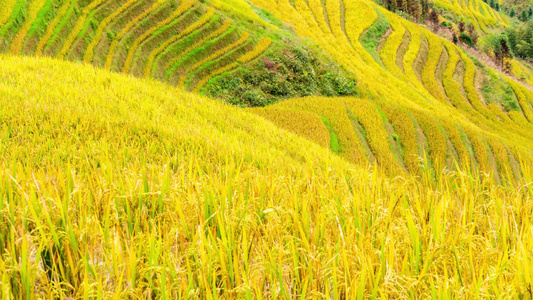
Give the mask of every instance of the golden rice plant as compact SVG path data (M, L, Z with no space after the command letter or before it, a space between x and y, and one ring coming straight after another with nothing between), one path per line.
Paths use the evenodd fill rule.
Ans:
M69 34L67 38L57 56L58 59L62 59L65 57L71 46L80 33L84 26L88 16L92 11L102 4L106 0L93 0L90 4L85 7L78 18L74 27Z
M151 51L147 59L143 73L143 77L147 78L150 76L153 64L157 56L167 48L167 47L193 32L207 23L215 14L215 9L211 7L207 9L206 13L195 22L183 30L178 34L175 35L168 39L164 42L158 47Z
M236 68L241 64L247 63L256 58L267 50L270 46L272 42L270 38L262 38L252 50L248 52L237 58L237 62L231 63L225 66L219 68L212 71L198 82L193 90L193 91L198 92L213 78L220 75L232 70Z
M429 42L429 50L427 62L424 66L421 77L423 82L427 89L435 98L444 103L447 102L445 95L444 95L441 87L437 83L435 75L436 69L443 50L443 46L440 40L436 36L430 35L425 36Z
M169 69L186 54L212 40L226 32L232 25L232 21L230 20L225 20L223 24L218 28L214 31L205 37L197 41L193 44L190 46L186 48L178 54L171 60L165 65L165 69Z
M368 100L353 98L347 98L342 100L346 105L349 110L355 117L364 129L366 133L366 138L369 145L380 166L384 169L390 172L399 172L400 166L392 154L391 146L389 143L389 135L385 127L384 120L375 104Z
M416 135L414 122L408 112L401 108L382 104L380 106L393 126L395 131L399 135L403 151L403 160L408 171L412 174L418 174L420 171L420 165Z
M531 123L529 123L527 119L524 116L524 115L517 111L512 111L508 113L508 115L515 124L522 128L529 128L531 127Z
M530 123L533 122L533 112L529 103L523 91L524 89L518 84L512 80L511 79L507 79L507 81L514 91L520 106L525 117Z
M345 105L341 100L333 98L311 97L304 97L306 98L290 99L273 105L273 107L277 108L306 111L313 113L325 118L330 121L334 131L338 137L340 149L340 154L349 161L364 164L366 163L366 157L355 133L353 125L348 117Z
M487 142L496 160L497 164L498 172L501 176L503 181L507 181L507 184L511 184L515 182L515 179L513 175L511 165L510 166L509 154L506 148L502 143L495 139L491 137L487 138Z
M428 141L429 147L429 155L432 161L434 169L438 172L444 167L446 161L447 145L447 140L446 136L442 130L439 123L432 117L423 112L414 110L410 112L414 117L420 126L424 133Z
M444 43L449 58L447 63L445 72L443 74L443 82L442 82L449 100L455 107L461 110L466 112L473 113L473 110L469 102L465 98L461 92L461 87L459 83L455 81L453 76L456 70L458 63L463 63L456 51L455 47L448 43Z
M254 108L249 110L249 111L262 117L272 122L281 128L288 130L318 144L326 149L330 149L330 135L328 130L319 116L313 113L302 111L272 108Z
M254 48L250 51L238 58L237 61L242 64L245 63L249 62L253 60L262 54L269 48L272 43L271 39L267 37L263 38L261 38Z
M0 223L0 286L4 298L188 298L329 298L340 299L433 297L438 298L488 298L499 295L526 299L531 278L533 241L530 217L533 213L531 164L523 163L523 179L514 186L495 185L489 176L466 170L443 172L434 178L424 171L417 179L406 174L390 179L378 171L360 168L252 113L157 83L54 60L1 56L0 80L14 83L0 86L0 95L7 101L0 109L4 121L0 130ZM325 99L315 106L324 109ZM114 89L105 88L110 81Z
M20 54L25 39L27 34L36 18L39 11L45 4L48 0L35 0L30 2L24 23L15 36L11 44L10 53L15 54Z
M92 40L84 54L84 62L91 63L94 55L94 50L100 41L104 32L105 28L112 22L120 15L130 7L140 0L130 0L126 2L111 14L105 18L99 23L98 27L95 31L94 36Z
M325 33L327 32L331 32L329 25L329 24L326 20L324 14L324 12L321 0L308 0L308 6L309 8L313 13L314 18L318 24L320 29Z
M105 69L110 70L114 56L119 43L123 38L134 26L139 24L139 22L143 20L151 13L165 3L166 0L157 0L154 4L137 16L132 20L125 25L123 29L119 32L111 44L108 53L106 57Z
M495 120L495 117L492 113L486 106L482 104L475 86L475 80L476 68L472 60L467 57L463 51L459 51L460 56L465 64L465 68L464 81L463 86L469 100L472 105L477 111L490 120Z
M54 31L63 18L67 13L68 10L75 4L77 0L70 0L72 1L65 0L59 8L54 18L48 25L45 32L39 41L35 51L35 56L41 56L47 44L54 33Z
M390 24L392 28L392 33L388 36L387 40L381 49L380 54L381 59L384 65L395 75L403 79L405 75L403 73L396 63L396 60L398 49L403 42L403 38L405 34L406 30L398 20L390 18Z
M17 3L17 0L5 0L0 3L0 28L7 23L11 15L11 14Z
M243 32L238 40L212 53L208 57L204 58L190 66L184 69L183 74L185 75L180 76L178 85L182 87L185 83L190 72L194 71L203 65L220 57L226 54L236 48L241 46L249 40L250 36L249 32Z
M451 142L453 146L457 153L459 159L460 167L464 168L469 165L470 161L470 156L462 139L461 140L461 135L456 124L448 119L444 118L438 120L445 131L448 138Z
M485 174L490 174L492 171L490 164L488 160L488 155L487 148L484 141L481 136L477 133L467 128L463 128L468 137L472 145L475 154L476 160L479 166L480 171L487 173Z
M122 70L123 73L128 73L130 69L134 59L137 48L148 38L155 32L159 29L168 24L186 12L194 5L196 0L182 0L176 10L172 12L170 16L153 26L146 31L140 36L135 39L133 43L129 48Z

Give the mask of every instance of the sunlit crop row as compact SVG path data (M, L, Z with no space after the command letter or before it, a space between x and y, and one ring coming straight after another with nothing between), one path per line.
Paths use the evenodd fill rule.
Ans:
M112 64L115 53L119 43L128 32L142 20L144 19L154 11L164 4L166 0L157 0L154 4L125 25L123 29L119 32L111 44L106 58L105 68L110 69Z
M414 122L408 112L400 108L387 105L381 105L381 109L382 109L393 126L395 132L399 135L404 154L403 157L403 161L408 171L413 174L418 174L420 170L419 152L418 149Z
M403 39L406 31L402 24L396 20L391 20L390 24L392 27L392 33L388 36L387 40L381 49L380 54L381 59L383 63L389 70L392 73L400 78L403 78L403 73L396 63L397 52L403 42Z
M439 85L436 80L435 74L441 55L444 50L441 42L436 36L428 35L429 49L427 61L423 69L421 77L424 84L430 93L437 99L443 103L447 101L442 89Z
M3 0L0 4L0 27L7 23L17 3L17 0Z
M153 64L156 57L161 53L169 46L174 43L178 41L182 38L190 34L199 28L205 25L215 14L215 8L208 8L207 12L203 15L195 22L181 31L180 33L175 35L168 39L152 51L149 55L147 59L143 73L143 77L147 78L150 76Z
M339 140L340 150L340 154L349 161L362 163L366 161L364 151L358 138L354 131L354 125L349 119L345 105L341 100L337 99L309 97L308 98L287 100L272 106L278 108L307 111L314 113L329 120Z
M275 124L281 128L286 129L310 140L316 143L326 149L330 149L330 135L328 130L318 115L309 112L283 109L269 108L255 108L248 111L261 116Z
M63 59L80 33L85 25L88 15L106 0L93 0L89 5L84 8L81 14L77 20L75 26L70 32L67 38L57 56L58 59Z
M523 113L526 118L530 122L530 126L533 125L533 113L530 104L529 104L524 91L522 89L517 83L510 79L507 80L507 81L514 91L518 101Z
M94 34L94 36L91 42L88 46L86 51L84 54L84 62L91 63L94 55L94 50L100 41L106 27L119 16L130 7L140 0L130 0L126 2L111 14L102 20L99 25Z
M170 15L170 16L159 22L150 28L141 35L134 40L133 44L129 47L127 55L122 70L123 73L129 73L137 48L148 38L156 31L164 26L168 24L186 12L195 4L196 0L183 0L176 9Z
M26 5L27 5L26 1L17 1L14 3L8 0L3 7L1 18L6 21L4 23L0 23L3 26L0 26L0 36L3 36L17 24L19 18L25 13ZM0 5L4 5L2 0L2 3Z
M384 121L377 108L376 105L366 100L363 100L354 98L352 99L345 99L344 101L347 107L364 129L366 133L366 139L373 153L381 167L391 172L395 171L399 167L392 154L388 133L385 127Z
M221 26L211 33L205 37L199 40L190 46L184 49L165 65L165 69L171 69L172 66L181 59L183 55L185 55L193 50L202 46L206 43L212 40L226 32L232 25L232 23L230 20L226 20Z
M19 30L15 36L11 44L10 52L13 54L17 54L21 52L23 44L27 34L36 18L39 11L45 4L48 0L35 0L29 3L28 10L26 13L26 17L24 21L24 24Z
M47 44L53 35L55 30L57 26L63 19L67 13L69 9L71 9L76 0L72 0L70 1L66 0L59 8L54 18L48 25L43 35L40 39L36 48L35 53L36 56L41 56Z
M223 48L212 53L199 61L188 67L184 70L184 74L180 77L178 85L183 85L187 79L189 73L195 70L203 65L220 57L226 54L230 51L242 45L249 40L250 36L249 32L243 32L238 40L228 45Z

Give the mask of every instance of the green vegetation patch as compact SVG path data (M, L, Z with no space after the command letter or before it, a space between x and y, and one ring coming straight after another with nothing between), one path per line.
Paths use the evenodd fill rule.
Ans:
M518 101L512 88L501 76L491 69L485 68L484 71L483 86L481 90L483 95L487 102L492 103L498 104L504 107L506 111L521 111Z
M330 147L332 152L336 154L339 154L340 150L340 146L338 141L338 137L332 125L329 120L324 117L320 116L320 117L324 123L328 130L330 134Z
M34 22L30 28L27 35L31 36L35 34L42 34L46 29L47 24L51 22L57 12L59 3L53 3L56 1L48 0L42 8L40 9Z
M378 51L378 47L380 43L382 38L390 27L390 25L385 16L381 12L377 11L378 17L376 21L370 26L368 30L361 35L360 41L362 45L374 58L377 62L381 64L381 61L379 57Z
M306 46L292 44L285 47L277 47L269 50L265 56L233 72L227 73L210 81L203 92L209 96L222 99L231 104L247 107L265 106L289 98L311 96L357 96L357 82L349 73L324 56L319 56L318 52Z

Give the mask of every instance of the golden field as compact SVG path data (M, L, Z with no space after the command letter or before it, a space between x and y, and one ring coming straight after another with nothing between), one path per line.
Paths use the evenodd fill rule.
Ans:
M328 151L250 113L152 81L145 81L54 60L2 56L0 74L1 121L1 233L0 284L3 298L229 298L423 298L473 298L498 296L508 299L527 294L532 281L532 175L530 165L522 164L522 179L515 185L497 185L488 177L467 170L455 172L443 171L433 178L429 169L417 178L406 175L390 178L375 168L356 167Z
M533 91L514 77L496 71L447 40L367 0L182 0L0 0L0 69L0 293L2 299L372 299L531 299L533 278ZM271 59L275 51L291 56L284 46L297 37L305 47L320 49L357 80L357 96L333 97L312 94L290 97L264 107L239 108L202 95L261 62L277 72L287 66ZM472 20L477 30L486 31L510 24L508 19L481 1L460 2L437 0L435 4ZM533 76L521 61L511 60L512 73L529 83ZM271 84L261 77L256 85Z

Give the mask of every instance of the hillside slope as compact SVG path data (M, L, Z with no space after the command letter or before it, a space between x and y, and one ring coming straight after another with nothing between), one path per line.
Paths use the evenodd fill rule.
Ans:
M222 1L174 0L29 0L5 1L0 2L0 52L36 56L47 56L70 61L82 61L105 69L145 78L151 77L191 91L199 91L213 78L232 71L244 71L250 69L260 57L271 60L281 53L290 52L306 52L314 61L303 65L308 69L313 69L312 81L321 81L326 84L337 77L351 77L330 62L317 46L312 50L307 49L308 45L294 34L284 29L280 22L279 28L260 18L245 0ZM301 95L338 95L338 91L318 88L312 89L292 85L290 81L283 80L292 96ZM263 102L279 101L280 96L269 90L263 89L260 96L266 98ZM225 93L235 95L240 93L235 88ZM324 78L315 73L326 73L333 78ZM266 66L260 66L260 72L267 72ZM343 94L355 94L354 89ZM242 97L244 101L251 97Z
M358 298L374 296L396 298L418 297L471 297L495 295L523 296L533 281L530 270L533 266L530 218L533 212L531 167L522 165L524 178L518 188L497 186L475 173L444 173L435 181L423 175L421 181L405 176L390 180L379 172L360 169L320 147L243 110L187 93L154 81L144 81L80 65L46 59L0 56L0 131L0 263L2 296L6 298L90 298L238 298Z
M276 16L294 26L297 33L313 40L356 76L360 93L369 100L353 100L367 102L363 106L336 100L321 99L319 107L313 108L317 102L310 98L284 103L274 106L309 111L330 119L331 124L344 117L344 125L336 123L337 133L341 148L340 153L353 162L377 159L384 168L392 169L391 164L412 170L417 168L417 157L423 157L425 151L433 166L453 168L456 160L464 166L472 163L476 169L491 173L502 172L505 178L509 170L515 169L515 176L520 174L512 165L521 158L531 163L533 144L533 92L510 78L491 69L466 54L463 50L423 28L387 11L370 1L365 0L345 1L325 1L325 6L319 1L285 1L253 0L254 4L270 9ZM328 105L336 106L339 114L323 110ZM375 26L384 23L386 30L376 30ZM421 152L420 147L427 149Z

